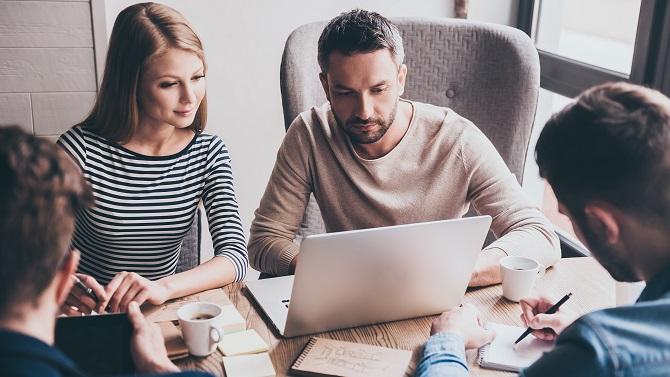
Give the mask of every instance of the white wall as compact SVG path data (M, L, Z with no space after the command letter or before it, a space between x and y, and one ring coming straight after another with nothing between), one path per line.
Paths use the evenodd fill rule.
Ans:
M516 27L518 4L518 0L469 0L468 19L473 20L495 23Z
M330 19L341 12L357 7L377 11L386 16L434 16L445 17L453 15L453 1L445 0L397 1L377 0L350 0L328 1L301 0L281 1L270 0L258 1L231 0L222 1L167 0L162 2L177 9L193 24L204 43L209 69L207 78L209 111L207 131L222 136L228 146L232 157L238 199L243 225L247 233L273 166L277 149L284 135L284 130L279 81L279 67L285 41L291 31L300 25L309 22ZM104 5L107 36L111 33L115 17L123 8L139 1L119 0L105 0ZM204 239L203 249L207 249L208 240Z

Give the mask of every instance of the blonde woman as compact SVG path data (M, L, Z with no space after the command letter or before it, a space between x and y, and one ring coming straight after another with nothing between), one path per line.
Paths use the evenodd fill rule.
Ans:
M94 192L95 207L77 216L73 245L82 255L78 276L101 300L97 304L82 292L71 294L62 311L74 315L102 309L108 304L112 311L125 311L130 302L160 304L168 300L241 280L246 274L248 259L234 188L229 153L220 137L203 133L207 115L205 77L207 69L201 41L183 16L172 8L154 3L142 3L125 8L116 19L110 40L103 80L94 108L86 119L62 135L58 142L78 163ZM201 199L204 204L214 245L214 258L188 271L175 274L182 241L191 224Z

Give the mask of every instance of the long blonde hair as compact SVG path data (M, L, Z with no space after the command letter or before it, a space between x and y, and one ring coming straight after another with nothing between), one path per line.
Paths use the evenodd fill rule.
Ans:
M188 22L179 12L165 5L148 2L133 5L124 9L116 18L110 40L102 83L94 106L87 118L79 124L101 136L117 143L125 143L133 136L139 126L140 114L138 95L138 88L145 63L152 57L163 53L170 48L177 48L193 52L201 59L206 70L205 56L201 41ZM197 133L201 133L206 125L207 103L205 94L189 128Z

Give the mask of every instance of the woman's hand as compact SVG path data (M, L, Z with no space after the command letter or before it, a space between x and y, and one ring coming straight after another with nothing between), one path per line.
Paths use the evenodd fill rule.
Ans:
M98 303L94 300L79 286L76 284L73 285L65 301L61 306L60 313L69 316L79 316L91 314L92 310L100 313L104 312L108 299L107 301L108 296L104 288L91 276L78 273L74 274L84 285L92 290L94 295L98 298Z
M105 290L109 298L110 311L115 312L123 312L127 311L130 302L135 302L139 305L148 302L154 305L162 304L170 298L170 292L166 286L158 282L147 279L134 272L128 272L124 271L119 273L110 281Z

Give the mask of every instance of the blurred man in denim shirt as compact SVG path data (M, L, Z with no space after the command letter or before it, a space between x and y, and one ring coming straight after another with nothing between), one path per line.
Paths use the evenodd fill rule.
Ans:
M571 218L577 234L590 249L595 257L616 280L627 282L643 280L648 284L634 305L601 310L578 317L562 309L551 315L541 314L554 304L545 298L529 298L521 301L522 317L525 324L537 330L532 334L543 339L556 340L555 348L519 374L526 376L670 376L670 231L670 99L654 90L626 83L610 83L591 88L580 95L575 102L553 116L543 130L536 147L536 156L541 174L551 184L558 199L560 211ZM495 335L484 330L475 307L465 306L445 313L433 323L432 335L426 344L423 357L417 369L417 376L465 376L469 374L464 348L476 348L491 341Z

